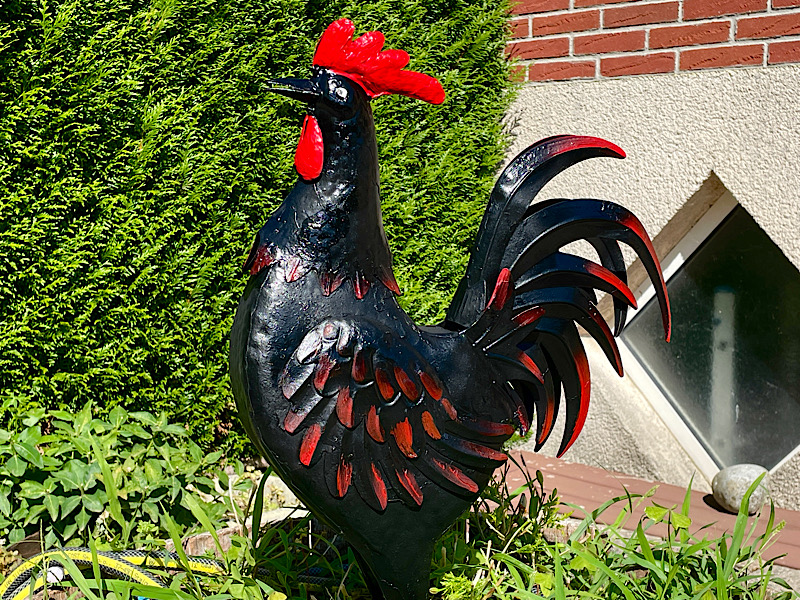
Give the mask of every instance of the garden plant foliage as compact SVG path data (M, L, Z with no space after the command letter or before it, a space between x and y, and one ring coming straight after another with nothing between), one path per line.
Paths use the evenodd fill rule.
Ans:
M35 407L78 410L88 399L106 413L119 404L129 410L165 411L173 422L183 423L203 448L241 450L244 439L234 416L227 377L227 341L234 310L247 279L240 270L253 236L294 183L293 155L304 107L264 91L271 77L309 75L314 43L329 22L344 15L354 20L359 32L378 28L386 34L387 45L409 51L413 68L439 77L448 95L445 104L436 107L404 97L377 98L374 104L379 139L385 222L405 306L415 318L429 322L439 319L462 271L503 150L500 119L509 99L508 66L502 57L507 12L502 0L325 0L5 0L0 14L0 397L8 409L0 424L19 431L23 414Z

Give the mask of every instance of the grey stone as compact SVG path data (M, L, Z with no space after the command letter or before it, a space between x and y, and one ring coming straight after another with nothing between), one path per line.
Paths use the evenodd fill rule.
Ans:
M750 486L762 473L766 473L763 480L750 497L749 508L749 514L752 515L759 511L769 496L769 474L764 467L753 464L741 464L728 467L718 472L712 480L712 488L714 499L726 510L733 513L738 513L743 497Z

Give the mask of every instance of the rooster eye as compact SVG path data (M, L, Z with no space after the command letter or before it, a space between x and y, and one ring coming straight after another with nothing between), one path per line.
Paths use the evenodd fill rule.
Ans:
M342 87L336 87L334 91L334 94L339 98L343 100L345 100L346 99L348 94L346 89Z

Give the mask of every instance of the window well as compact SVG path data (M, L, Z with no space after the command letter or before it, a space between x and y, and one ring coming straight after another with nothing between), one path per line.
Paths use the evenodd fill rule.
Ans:
M622 339L719 467L740 463L755 463L771 469L800 444L800 273L742 207L737 206L671 277L667 285L673 314L673 335L670 344L653 342L662 336L660 313L654 298L644 305L623 332Z

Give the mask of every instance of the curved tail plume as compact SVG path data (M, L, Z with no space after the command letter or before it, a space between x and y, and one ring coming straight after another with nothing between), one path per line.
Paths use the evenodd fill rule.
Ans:
M464 328L466 337L483 350L501 381L520 429L526 432L536 414L536 449L548 439L557 415L563 388L566 426L558 454L562 454L574 443L584 423L588 409L590 382L588 364L576 324L581 326L598 343L618 373L622 375L621 357L614 337L622 331L628 307L636 307L636 300L627 285L621 242L631 247L641 260L655 286L667 341L670 335L671 317L664 279L651 242L640 222L630 211L612 202L590 199L555 199L533 204L535 196L547 182L564 169L584 159L598 156L625 157L621 149L598 138L559 136L536 143L507 165L495 186L482 223L468 269L448 312L449 323ZM598 311L595 290L606 292L613 297L616 323L614 334ZM596 250L600 263L561 251L564 246L579 240L587 241Z

